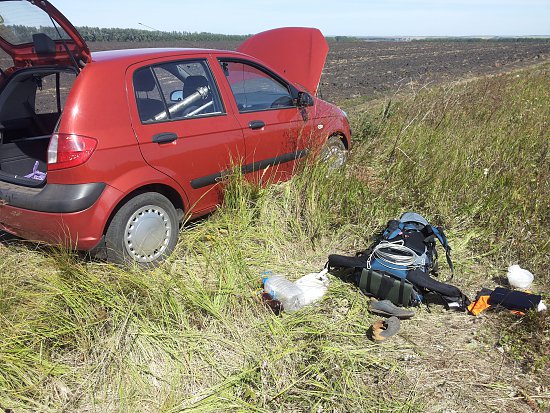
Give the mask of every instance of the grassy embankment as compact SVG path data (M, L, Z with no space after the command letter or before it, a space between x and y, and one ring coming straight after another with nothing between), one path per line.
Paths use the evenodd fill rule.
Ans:
M374 319L366 310L368 301L355 287L333 278L329 292L321 303L281 317L274 316L254 300L262 270L272 270L293 278L321 269L329 252L354 252L367 246L369 237L388 220L407 210L416 210L447 229L457 266L456 284L471 296L482 286L494 286L510 263L518 263L536 273L535 290L549 292L548 257L550 234L550 65L453 86L439 87L352 115L356 142L346 170L327 178L322 166L309 167L289 183L262 188L252 187L233 177L224 207L208 219L185 228L176 252L166 265L153 271L125 271L103 263L85 262L68 253L41 249L25 243L0 244L0 408L37 411L213 411L425 411L433 401L424 383L414 382L406 372L407 357L399 358L404 351L434 351L418 336L381 346L370 343L364 334ZM535 380L541 380L548 365L548 318L536 316L518 322L502 316L500 331L488 330L479 338L491 346L498 341L511 353L522 347L523 339ZM524 398L542 408L548 404L547 396ZM489 384L483 391L509 392L504 384ZM504 402L485 395L485 408L494 408ZM419 321L441 318L419 309ZM486 350L478 349L472 356L482 365ZM438 369L442 366L420 365L422 369ZM428 324L419 322L419 332Z

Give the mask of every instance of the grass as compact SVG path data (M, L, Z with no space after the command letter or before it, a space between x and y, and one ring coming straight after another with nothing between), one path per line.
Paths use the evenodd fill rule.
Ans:
M549 297L548 259L550 216L549 93L550 65L544 65L527 70L428 90L392 101L376 102L352 117L356 141L346 169L330 175L323 165L309 164L290 182L264 187L253 186L237 174L229 179L224 204L213 216L184 227L175 254L161 267L151 271L125 270L105 263L84 261L73 253L16 241L0 243L0 408L18 411L178 412L182 411L333 412L419 412L471 406L478 400L479 389L464 380L472 363L481 367L478 380L484 391L484 402L479 411L520 410L529 402L542 410L548 405L548 392L535 390L549 384L543 373L548 369L548 318L534 313L523 319L489 315L476 318L435 309L430 313L422 307L394 341L375 346L364 335L374 319L367 311L368 300L356 288L333 277L326 297L319 303L292 314L274 316L256 301L262 271L271 270L294 279L322 268L329 253L353 253L368 246L370 236L388 220L412 208L447 229L458 271L455 283L471 296L480 288L496 286L509 264L518 263L536 273L535 289ZM517 371L513 360L520 360L529 369ZM505 350L504 360L493 350L496 344ZM510 391L519 385L522 391L510 398ZM498 374L483 376L499 364Z

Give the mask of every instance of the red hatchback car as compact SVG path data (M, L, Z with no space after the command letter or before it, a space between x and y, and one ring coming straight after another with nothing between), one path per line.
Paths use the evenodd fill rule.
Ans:
M0 71L0 229L30 240L64 244L80 250L105 250L109 260L153 264L159 262L174 249L183 216L200 216L214 210L221 200L223 185L219 182L238 164L249 179L261 177L274 181L288 179L293 171L295 162L313 150L342 163L350 143L350 127L344 112L335 106L314 97L328 49L325 39L317 29L285 28L261 33L245 41L237 52L195 49L136 49L91 53L85 42L68 20L47 1L0 0L0 47L13 59L13 65Z

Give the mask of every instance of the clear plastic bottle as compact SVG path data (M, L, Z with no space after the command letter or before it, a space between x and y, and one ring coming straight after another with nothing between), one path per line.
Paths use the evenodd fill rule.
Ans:
M290 312L297 310L304 306L304 298L302 290L298 286L281 275L274 275L269 272L263 274L264 291L272 296L272 298L281 302L285 311Z

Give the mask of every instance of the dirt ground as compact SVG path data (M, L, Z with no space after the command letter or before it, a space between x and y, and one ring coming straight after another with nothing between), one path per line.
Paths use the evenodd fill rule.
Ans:
M402 89L412 85L418 88L426 85L505 71L539 62L550 57L550 42L477 41L473 42L458 42L446 41L428 42L414 41L412 42L366 42L332 43L321 83L321 90L325 99L338 101L361 96L376 97L398 89Z
M477 317L438 309L431 313L421 309L414 318L401 324L402 329L394 341L385 345L399 349L399 362L403 369L409 385L421 400L431 400L426 411L431 412L457 413L474 410L478 412L543 412L550 396L549 389L540 379L540 374L534 374L524 365L509 358L502 347L494 342L494 332L503 321L494 313L483 314Z

